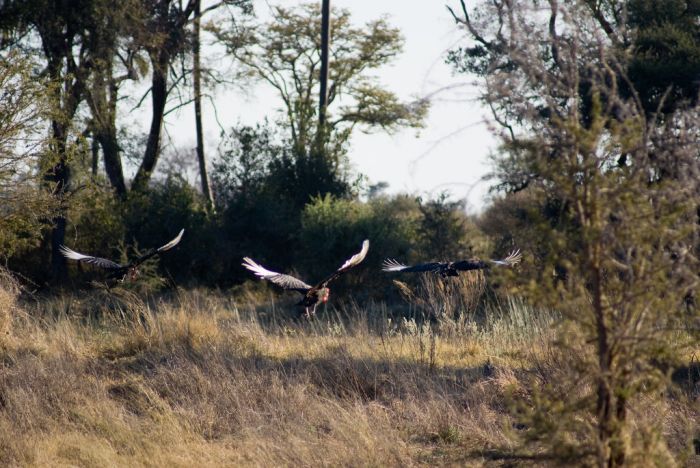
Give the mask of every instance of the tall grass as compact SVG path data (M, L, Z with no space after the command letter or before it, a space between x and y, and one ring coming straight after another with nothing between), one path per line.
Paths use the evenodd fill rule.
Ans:
M145 300L119 291L109 298L102 290L84 295L18 303L16 293L3 288L3 304L13 304L12 339L5 342L0 353L0 465L73 465L212 466L217 465L292 466L345 465L488 464L492 459L516 455L520 428L508 404L513 393L528 395L532 361L549 355L555 314L535 310L514 299L492 306L484 320L465 321L459 332L377 303L361 307L353 302L323 311L315 321L295 321L285 316L283 304L251 303L251 297L206 291L190 291ZM689 419L694 413L685 406L674 411ZM675 426L677 440L689 435Z

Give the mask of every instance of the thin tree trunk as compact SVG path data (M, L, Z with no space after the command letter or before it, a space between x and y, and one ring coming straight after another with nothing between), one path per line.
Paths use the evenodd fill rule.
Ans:
M325 129L328 94L329 58L330 32L330 0L322 0L322 7L321 30L321 59L320 82L319 109L319 123L317 133L317 143L320 154L322 153L323 143L326 138L326 127Z
M121 198L125 196L127 191L123 175L123 172L119 152L119 148L116 135L110 129L106 129L102 132L98 133L97 138L101 146L103 151L105 170L112 186L117 196Z
M113 76L112 66L110 66L108 75L109 97L109 101L107 105L108 113L108 119L107 126L102 145L105 165L105 170L112 185L116 193L120 198L125 198L127 191L121 161L117 136L116 118L117 114L118 87Z
M146 148L143 160L133 181L132 190L140 191L145 189L147 186L158 159L160 150L160 141L164 118L164 112L167 99L167 75L169 60L168 54L160 50L156 61L152 60L153 69L152 76L152 87L151 91L152 99L152 119Z
M100 144L97 138L96 138L94 130L93 131L91 145L91 153L92 157L91 164L91 174L94 179L97 175L99 159L99 148Z
M624 462L624 451L615 440L620 428L616 428L615 420L616 414L620 414L620 407L613 409L613 390L611 386L612 374L612 353L608 336L609 330L605 315L605 307L603 303L602 278L600 269L598 252L589 249L588 255L591 259L592 287L592 304L594 309L596 326L598 363L597 402L596 407L597 413L599 448L599 456L598 463L600 467L614 468L620 460Z
M52 124L52 135L58 160L45 177L47 181L53 183L53 195L59 199L59 208L56 214L52 219L51 242L51 276L54 282L61 282L66 276L66 260L60 253L59 247L65 243L65 236L67 220L65 207L60 200L67 188L70 174L66 159L67 131L65 125L55 120Z
M213 201L213 196L209 179L204 151L203 127L202 120L201 97L201 69L200 46L200 7L201 0L195 0L195 7L193 53L193 58L194 62L193 71L194 101L197 145L196 149L199 166L201 183L201 189L206 202L207 210L212 213L214 208Z

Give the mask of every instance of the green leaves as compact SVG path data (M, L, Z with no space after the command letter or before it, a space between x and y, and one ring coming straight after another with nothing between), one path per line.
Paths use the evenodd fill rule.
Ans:
M281 97L280 117L288 127L293 146L298 153L310 154L320 138L328 157L338 159L356 126L368 132L373 130L394 131L402 127L420 127L427 113L428 101L418 99L414 102L403 102L390 90L380 85L371 72L388 63L402 51L403 42L399 30L390 26L385 18L374 20L361 27L353 26L348 10L332 10L332 33L330 49L329 90L327 129L319 129L317 125L320 63L320 7L314 3L309 3L293 8L274 6L271 21L265 24L231 23L225 27L207 26L226 47L229 54L251 75L275 88Z

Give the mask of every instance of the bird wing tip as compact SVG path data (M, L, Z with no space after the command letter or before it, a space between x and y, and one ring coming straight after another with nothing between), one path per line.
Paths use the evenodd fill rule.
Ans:
M386 272L389 272L400 271L405 268L407 266L400 263L394 259L386 259L383 261L383 265L382 270Z
M241 265L248 269L253 269L259 267L259 265L253 260L249 257L243 257L243 261Z
M249 257L244 257L243 260L242 266L249 270L254 274L262 279L266 279L271 276L277 275L277 273L268 270L261 265L257 263Z
M369 240L365 239L362 244L360 252L356 253L342 264L337 270L339 272L356 266L360 264L365 258L368 252L369 248Z
M177 236L170 241L164 245L158 248L157 251L160 252L166 251L173 248L174 247L179 243L184 233L185 229L183 227L179 232Z
M92 258L93 257L88 256L75 251L63 245L58 248L63 256L69 259L79 261Z

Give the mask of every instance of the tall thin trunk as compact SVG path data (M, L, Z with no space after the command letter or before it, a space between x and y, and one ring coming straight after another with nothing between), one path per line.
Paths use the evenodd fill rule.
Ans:
M325 128L328 94L329 58L330 32L330 0L323 0L322 5L321 32L321 59L320 82L319 111L319 122L317 134L317 143L320 150L326 137L325 132Z
M610 468L624 464L625 454L624 447L619 443L620 430L618 417L624 417L627 403L623 400L618 400L616 405L614 401L613 381L612 377L613 369L613 353L609 341L609 326L606 320L605 308L603 298L602 277L598 249L590 249L587 255L591 258L592 302L594 310L596 327L598 364L597 401L596 405L598 429L599 452L598 465Z
M99 148L100 144L93 131L92 139L91 144L91 154L92 158L91 163L91 174L94 179L97 175L99 159Z
M196 149L199 166L202 192L205 199L208 211L212 212L214 207L213 202L213 196L208 174L204 150L204 145L201 100L201 73L200 40L200 7L201 0L195 0L195 7L193 51L193 75L194 97L196 131L197 145Z
M60 112L58 117L54 118L51 123L52 139L52 154L57 160L43 177L51 185L52 193L58 202L58 210L52 219L51 244L51 279L55 282L63 282L66 277L66 260L60 252L59 247L64 244L67 221L67 210L63 199L68 189L70 178L67 153L69 126L76 112L82 96L84 82L79 74L75 74L74 78L68 78L63 72L63 63L71 49L57 47L56 43L63 39L63 35L55 36L50 34L41 38L49 64L49 75L54 83L61 83L61 87L56 87L53 92L53 100Z
M67 138L67 131L66 126L61 122L55 120L52 124L52 135L55 151L58 157L58 161L50 170L45 177L47 181L53 183L53 195L59 199L59 207L57 213L52 219L51 242L51 276L54 281L61 282L66 276L66 262L64 257L60 253L59 247L65 242L65 236L67 221L66 214L66 210L63 204L60 200L64 195L68 185L70 173L68 168L66 156Z
M152 118L145 152L143 160L133 181L132 190L144 190L147 186L158 159L160 150L160 141L164 118L164 114L168 91L167 88L167 76L169 60L169 56L166 51L162 51L157 52L157 57L152 57L152 63L153 67L152 76L152 87L151 91L152 101Z

